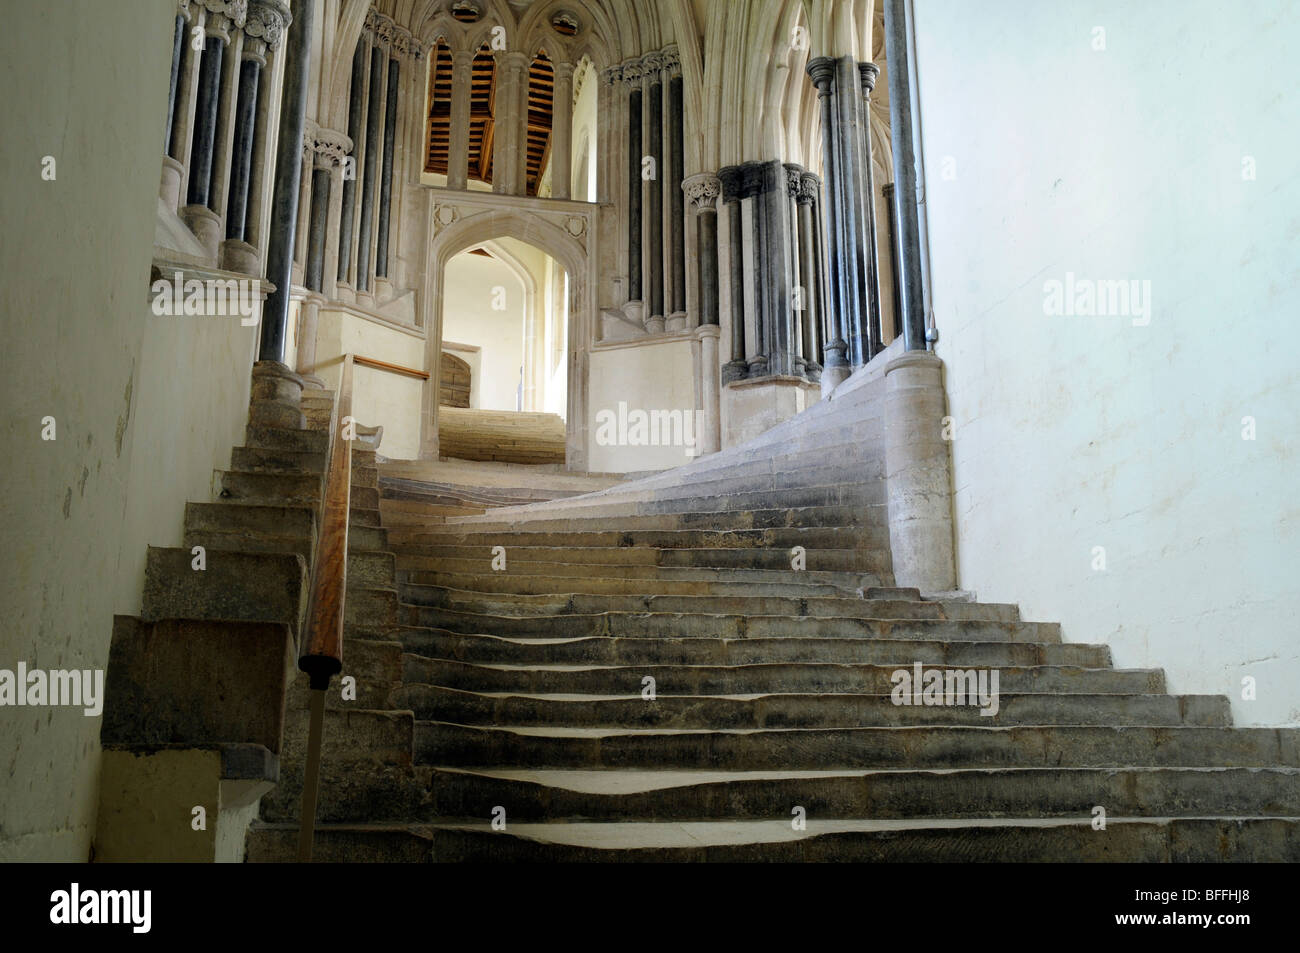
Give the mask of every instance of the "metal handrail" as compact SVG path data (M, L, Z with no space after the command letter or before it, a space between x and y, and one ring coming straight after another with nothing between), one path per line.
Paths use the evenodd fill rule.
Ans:
M331 678L342 670L343 636L346 588L351 477L351 442L355 437L355 423L351 415L354 355L345 354L335 411L331 416L331 437L318 535L313 557L307 616L297 667L310 676L310 721L307 756L304 774L298 859L301 863L311 861L318 792L325 695Z

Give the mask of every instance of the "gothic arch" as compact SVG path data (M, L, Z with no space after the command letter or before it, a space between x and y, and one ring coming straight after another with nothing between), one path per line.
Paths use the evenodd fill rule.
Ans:
M568 384L566 426L566 458L569 468L582 469L586 467L587 353L594 320L595 262L584 244L566 229L547 220L542 214L521 208L486 208L481 211L462 204L455 214L467 213L437 230L429 246L425 283L424 325L427 329L425 367L431 371L426 387L421 427L421 455L436 457L438 444L438 388L437 372L442 348L442 307L446 265L453 256L472 247L508 237L531 245L552 257L569 274L570 296L568 339ZM584 220L583 235L590 235L595 225L591 214L574 217Z

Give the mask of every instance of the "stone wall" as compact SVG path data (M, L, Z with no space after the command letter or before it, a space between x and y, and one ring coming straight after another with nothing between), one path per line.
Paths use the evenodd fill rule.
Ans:
M1300 8L1285 0L1265 0L1229 10L1205 0L1053 4L1022 0L975 7L961 0L916 0L917 59L932 289L952 418L958 583L988 601L1019 601L1026 618L1061 619L1068 641L1110 643L1118 667L1164 666L1173 692L1229 694L1238 723L1300 723L1300 643L1295 636L1297 525L1297 322L1300 161L1293 143L1300 89L1291 60L1300 28ZM1124 314L1052 314L1051 292L1070 284L1075 300L1092 281L1117 281L1138 294ZM1242 699L1242 678L1257 680L1257 701Z

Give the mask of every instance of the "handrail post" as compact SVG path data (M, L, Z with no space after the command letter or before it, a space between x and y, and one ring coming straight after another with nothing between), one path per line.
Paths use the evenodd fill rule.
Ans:
M304 771L298 859L302 863L311 861L318 792L325 698L331 677L342 670L342 656L348 546L351 474L351 443L356 431L351 412L354 358L351 353L345 355L335 411L331 417L331 438L318 536L313 559L306 624L297 667L310 676L311 701L307 758Z

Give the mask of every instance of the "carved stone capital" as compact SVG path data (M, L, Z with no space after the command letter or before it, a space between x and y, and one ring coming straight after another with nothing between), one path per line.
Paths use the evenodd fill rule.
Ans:
M880 72L879 67L870 62L860 62L858 66L863 93L864 96L868 96L873 91Z
M678 51L674 48L670 48L665 50L662 54L663 63L662 68L672 76L679 76L681 73L681 63Z
M198 5L206 9L208 13L204 29L206 36L220 38L225 44L230 42L232 30L243 27L247 16L248 0L192 0Z
M249 0L247 15L244 25L245 41L245 50L250 46L250 41L256 41L252 44L271 51L277 50L283 42L285 31L293 20L287 4L282 0Z
M722 183L718 176L711 173L700 173L686 178L682 183L682 188L688 199L698 212L712 211L716 213L716 204L722 188Z
M836 68L834 58L824 56L814 58L807 63L806 70L821 96L830 96L832 89L832 84Z
M821 185L820 177L813 173L805 171L801 174L797 200L799 205L812 205L820 195Z
M792 163L788 163L784 165L786 190L789 197L793 199L797 199L801 188L801 179L804 171L803 167Z
M601 82L607 86L615 86L623 80L623 69L619 66L613 66L603 71L600 75Z
M656 75L664 69L664 57L662 53L652 52L644 56L641 61L643 78L648 76L652 82L659 77Z
M557 82L562 79L566 81L571 81L573 77L575 70L574 64L567 62L553 62L554 77Z
M352 140L346 135L335 130L324 128L318 128L312 138L312 148L316 156L316 166L323 168L333 168L341 165L345 157L350 154L353 147Z
M729 202L739 201L743 196L743 174L741 166L729 166L720 169L717 174L721 185L723 200Z

